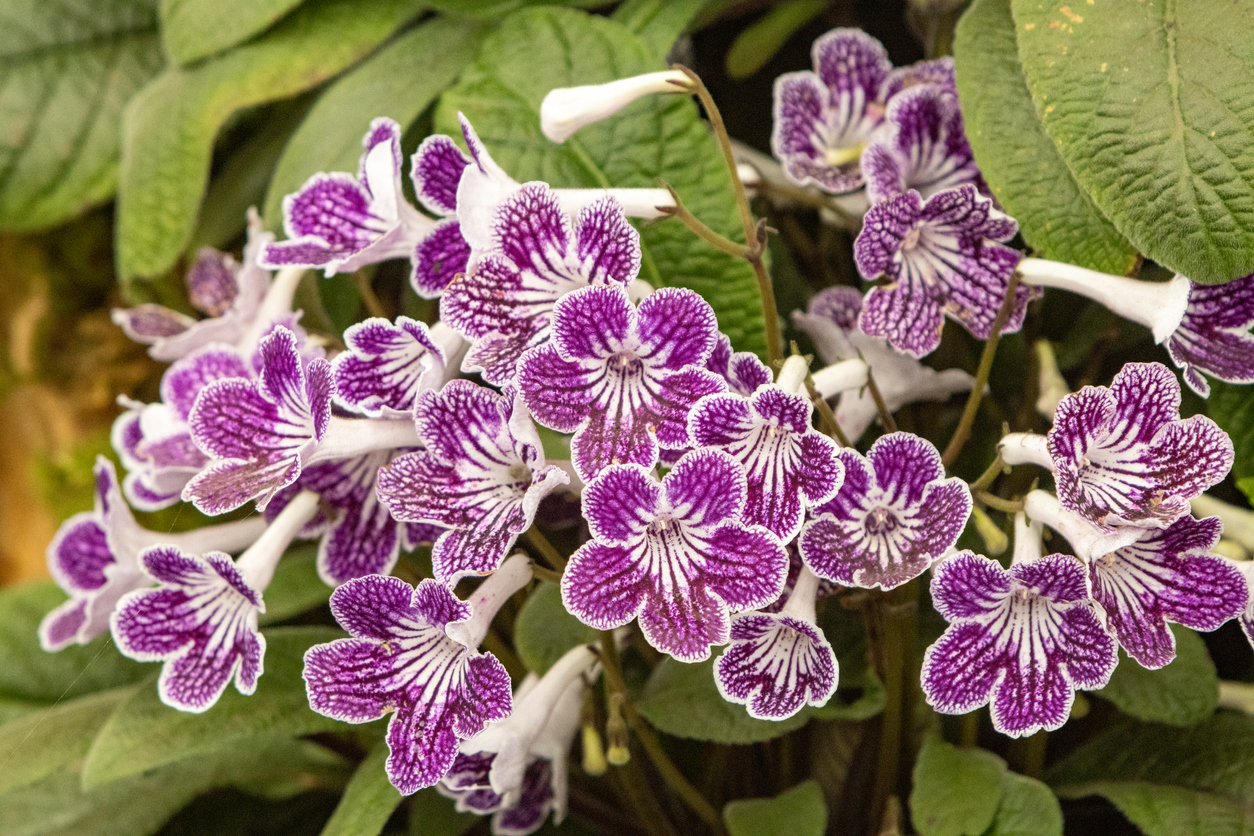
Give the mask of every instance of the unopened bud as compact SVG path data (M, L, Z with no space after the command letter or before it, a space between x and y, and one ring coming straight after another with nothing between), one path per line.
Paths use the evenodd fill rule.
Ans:
M973 507L972 512L972 518L978 532L984 541L987 555L993 557L1003 554L1009 546L1009 539L1006 533L979 507Z
M541 104L540 112L542 132L553 142L562 143L583 127L611 116L638 98L649 94L691 92L692 86L688 77L679 70L668 70L618 80L604 84L554 89L548 93Z
M622 766L630 761L630 752L628 744L628 729L622 713L623 694L613 693L609 697L607 709L608 716L606 726L606 734L608 742L606 757L608 763L615 766Z
M606 756L601 736L595 727L591 725L583 725L582 730L582 766L585 773L592 776L604 775L608 768Z

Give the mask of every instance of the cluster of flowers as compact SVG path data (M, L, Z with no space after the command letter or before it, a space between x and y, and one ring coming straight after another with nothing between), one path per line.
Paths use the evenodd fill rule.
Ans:
M1180 386L1163 365L1129 365L1112 384L1062 398L1050 436L1007 436L1004 460L1053 470L1059 495L1030 494L1011 568L954 547L972 511L972 494L927 440L905 432L882 435L864 456L813 429L805 358L790 357L775 374L753 354L733 352L708 303L691 291L642 283L640 239L627 217L658 217L673 200L665 190L570 190L510 178L462 119L467 156L449 136L428 137L411 159L410 177L425 214L403 198L399 125L382 118L370 125L358 174L317 174L283 204L287 241L276 242L253 217L242 263L204 250L187 276L200 321L151 304L115 313L116 322L169 366L156 404L125 403L112 440L127 473L121 485L107 459L97 463L97 508L66 521L49 550L51 569L71 598L46 618L40 636L49 651L110 631L123 654L162 663L160 698L182 711L207 711L231 682L247 695L263 673L265 642L257 623L277 562L293 538L318 539L318 573L334 589L330 609L351 637L309 649L304 673L312 708L352 724L390 717L388 777L405 794L436 784L463 809L492 816L496 833L530 833L565 806L566 759L600 656L582 645L514 690L502 664L479 648L499 607L533 577L528 558L510 552L552 493L577 492L589 533L561 574L561 601L583 623L608 632L635 623L653 648L690 663L727 644L714 669L719 692L755 717L781 720L834 694L839 665L816 620L816 598L841 586L892 589L933 568L933 601L952 626L927 654L922 687L937 710L963 713L991 701L996 728L1016 736L1063 723L1075 688L1100 688L1116 665L1116 641L1144 666L1161 667L1175 655L1167 620L1206 630L1247 611L1247 585L1240 570L1210 555L1221 526L1189 516L1189 501L1224 477L1232 463L1231 441L1206 418L1179 419ZM937 346L945 313L979 337L988 338L1017 264L1027 283L1048 284L1078 268L1025 258L1004 244L1018 228L988 198L964 135L949 61L892 70L881 46L860 32L837 30L815 44L815 73L788 74L777 83L775 148L789 177L834 193L865 188L868 206L855 254L864 277L889 281L868 291L829 288L794 316L829 364L811 375L821 397L839 396L837 423L856 442L877 411L864 387L870 367L889 410L971 388L975 380L960 370L935 371L918 360ZM342 272L397 256L411 259L413 289L441 301L438 324L370 318L347 329L337 355L301 328L292 295L305 268ZM1254 379L1254 293L1235 283L1238 304L1185 281L1142 289L1181 298L1164 339L1196 389L1199 369L1226 380ZM545 130L568 134L657 86L657 79L591 91L558 91ZM262 516L170 536L138 527L126 501L148 511L186 500L211 515L254 504ZM432 541L432 577L415 587L390 575L399 552ZM570 460L547 461L536 424L570 436ZM1079 555L1040 555L1041 522L1065 535ZM1019 328L1031 290L1015 290L1007 330ZM486 577L466 600L453 593L465 577Z

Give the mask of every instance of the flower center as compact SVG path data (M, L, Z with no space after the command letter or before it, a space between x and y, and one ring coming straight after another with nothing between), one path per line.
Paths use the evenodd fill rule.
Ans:
M922 235L922 227L914 227L908 231L902 240L900 247L901 250L912 250L918 246Z
M664 534L672 531L678 529L678 524L670 514L661 514L654 519L650 524L650 532L655 533Z
M877 506L871 510L866 519L866 530L872 534L885 534L891 532L897 528L899 523L896 517L889 509L882 506Z
M517 462L508 470L508 476L513 482L512 487L521 493L525 492L531 484L532 476L530 468L525 464L521 462Z
M626 350L613 355L609 363L610 368L624 376L636 376L641 373L643 364L640 359L633 351Z
M866 143L859 143L853 146L844 148L836 148L830 147L825 150L824 155L824 161L828 166L837 167L843 166L859 160Z

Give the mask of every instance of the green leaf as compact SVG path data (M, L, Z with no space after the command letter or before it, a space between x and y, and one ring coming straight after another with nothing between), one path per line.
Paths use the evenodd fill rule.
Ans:
M0 7L0 86L3 90L3 135L0 139L0 229L27 230L53 226L112 196L118 185L118 135L127 101L161 68L162 60L156 34L156 12L154 0L10 0Z
M1047 780L1053 786L1102 781L1147 781L1226 795L1246 805L1254 806L1254 716L1220 711L1203 723L1187 729L1128 720L1118 722L1082 745L1048 771Z
M641 40L658 60L665 60L676 42L696 16L707 4L706 0L627 0L615 9L612 18L626 26Z
M558 584L542 581L532 592L516 618L514 628L514 645L519 657L529 671L542 675L566 652L577 645L594 642L599 639L599 632L579 621L564 608Z
M592 84L660 69L649 48L618 22L569 10L548 8L519 11L504 20L458 83L442 97L436 113L437 130L458 136L457 111L465 113L500 166L520 181L541 179L556 187L654 187L659 176L676 188L688 208L718 233L743 240L729 177L715 142L688 97L658 95L642 98L607 120L585 127L563 145L551 143L540 132L539 105L553 87ZM721 330L729 336L737 350L764 351L763 323L756 278L744 261L708 247L676 221L646 224L641 231L644 262L640 276L655 285L684 286L699 292L715 309Z
M259 617L259 622L263 625L276 623L301 614L328 601L332 590L318 576L316 570L317 546L309 545L294 548L279 562L273 579L265 592L266 612Z
M773 798L758 798L732 801L724 807L723 816L730 836L822 836L826 829L827 811L823 795L818 782L810 780L796 786Z
M91 748L83 768L83 785L88 788L211 750L228 742L263 736L291 736L343 729L344 724L313 712L309 707L302 675L304 653L311 645L344 637L341 631L323 627L289 627L268 630L263 672L254 695L245 697L230 685L214 707L200 715L178 711L160 702L154 677L144 685L109 718Z
M1001 798L992 824L983 836L1063 836L1063 816L1058 800L1048 786L1034 779L1007 771L1001 778Z
M980 836L992 825L1002 792L1002 780L1006 773L1006 763L992 753L976 748L960 748L938 739L930 738L923 745L913 772L913 788L910 798L911 818L920 836Z
M810 21L825 11L829 5L827 0L787 0L741 31L732 44L725 58L725 64L728 75L734 79L744 79L756 73L781 49L791 36Z
M321 832L322 836L377 836L382 830L388 819L401 802L402 796L390 783L385 771L385 762L389 753L386 743L381 741L359 765L332 816Z
M45 615L66 600L66 595L49 580L0 590L0 697L37 704L48 704L139 681L149 673L150 669L119 654L107 634L83 646L74 645L56 653L46 653L39 645L38 626Z
M160 11L162 46L172 61L178 64L187 64L229 48L264 31L305 0L161 0Z
M172 266L189 242L194 229L209 170L215 136L226 120L240 109L290 96L319 84L361 58L415 13L420 0L311 0L260 39L190 68L171 68L152 81L128 105L124 119L116 237L118 272L124 282L161 273Z
M1117 0L1068 6L1031 0L1012 0L1019 53L1038 116L1078 182L1115 226L1145 256L1202 283L1220 283L1248 274L1254 261L1254 100L1249 91L1254 84L1254 0L1211 2Z
M1111 224L1076 181L1039 120L1018 57L1010 0L976 0L959 21L954 40L955 69L967 135L981 170L998 200L1019 223L1024 239L1040 256L1119 275L1129 274L1136 265L1137 251Z
M409 804L409 823L411 836L459 836L483 819L470 813L460 813L456 811L453 801L439 794L435 787L421 790L412 797Z
M1180 726L1191 726L1212 715L1218 703L1218 677L1203 640L1192 630L1172 624L1171 628L1177 642L1177 658L1160 670L1147 670L1120 650L1120 662L1106 687L1094 693L1109 700L1125 713L1142 720Z
M1240 480L1254 475L1254 386L1229 384L1221 381L1211 381L1211 394L1206 403L1207 414L1231 437L1236 451L1232 471L1233 476Z
M667 656L653 671L646 683L637 705L639 712L654 726L665 733L679 737L734 744L754 743L778 737L802 726L811 718L807 709L783 721L758 720L749 716L744 705L731 704L718 692L713 673L714 660L693 664L685 664Z
M26 714L19 719L0 725L0 795L40 779L86 754L100 728L120 703L131 694L136 685L95 693Z
M1240 805L1219 796L1167 786L1136 782L1097 782L1059 789L1059 794L1071 799L1098 794L1106 798L1146 836L1254 836L1254 809Z
M361 142L373 117L390 116L404 128L412 123L456 78L466 64L474 57L488 30L484 25L467 19L436 18L404 34L331 84L319 99L286 146L271 181L265 205L265 217L271 229L281 228L283 196L296 191L314 173L338 171L356 172L363 148Z
M323 748L301 741L257 739L237 747L220 748L171 765L83 791L76 771L62 771L0 797L0 832L8 836L146 836L157 831L168 818L200 794L216 787L232 786L248 792L274 798L289 797L318 784L333 783L343 771L343 760Z

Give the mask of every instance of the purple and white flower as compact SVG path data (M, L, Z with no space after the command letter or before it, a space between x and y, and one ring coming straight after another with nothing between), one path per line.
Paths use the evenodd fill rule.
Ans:
M936 193L925 200L913 189L873 206L866 214L862 231L854 243L854 255L860 273L868 282L886 278L888 285L871 288L864 301L858 324L866 334L885 338L893 347L920 359L938 347L945 316L953 318L977 338L987 340L1021 254L999 242L1009 241L1017 232L1018 224L996 207L969 184ZM1004 333L1017 331L1021 326L1032 288L1020 285Z
M773 383L774 377L769 367L752 352L732 352L730 340L725 334L719 333L714 347L704 367L725 379L729 391L744 397L750 397L760 386Z
M910 433L896 432L878 438L865 457L848 448L838 451L845 473L844 484L831 500L815 509L800 538L800 551L805 564L819 577L848 586L892 589L920 575L956 543L971 513L972 502L968 486L958 478L947 478L938 451L928 441Z
M584 510L593 538L573 554L560 583L565 608L587 625L604 630L623 626L639 616L642 633L652 646L686 663L708 659L711 646L729 641L731 612L764 607L780 596L787 572L788 558L782 543L764 527L743 524L747 486L743 467L726 453L712 448L688 452L660 482L643 466L632 464L609 465L583 492Z
M189 554L172 545L159 545L145 551L140 558L144 571L160 584L155 588L132 591L120 600L110 619L111 631L120 653L140 661L163 661L157 688L162 702L180 710L200 714L214 705L233 678L238 692L251 695L262 672L266 640L257 627L258 614L266 610L262 596L287 545L317 510L318 495L306 491L298 496L235 563L224 553Z
M509 674L495 657L477 649L499 607L530 579L530 562L521 555L510 559L478 588L469 601L460 601L445 585L427 578L415 588L397 578L374 575L356 579L338 588L331 596L332 613L352 637L314 646L306 652L304 674L310 706L319 713L349 723L368 723L392 712L386 737L390 752L385 768L391 784L406 795L440 781L453 765L459 741L480 733L488 723L504 720L512 710Z
M1099 527L1079 513L1064 508L1057 497L1042 490L1032 490L1025 498L1025 511L1033 521L1046 525L1066 538L1070 544L1075 555L1087 563L1134 543L1143 534L1143 529L1133 526L1123 526L1112 528Z
M790 357L779 374L779 385L764 385L748 398L732 393L718 393L701 398L688 417L688 429L695 446L723 449L746 468L748 490L743 521L748 525L762 525L786 543L800 531L805 511L832 498L840 488L844 475L837 444L811 427L813 408L808 398L790 391L795 374L789 375L790 366L805 374L805 359Z
M879 203L913 189L925 199L943 190L970 183L986 194L987 188L976 164L965 134L958 98L938 85L921 84L900 92L889 100L884 120L867 145L861 157L861 166L870 203Z
M418 400L414 415L423 449L399 457L378 473L378 495L397 521L434 523L448 529L435 543L431 558L436 579L451 586L464 575L494 572L520 534L532 524L539 502L559 485L568 484L570 476L556 465L546 465L541 441L520 397L507 389L505 396L468 381L454 380L439 392L425 392Z
M767 720L783 720L794 715L807 704L818 707L826 704L837 688L839 667L833 650L815 621L815 601L820 582L818 577L803 566L786 605L777 615L760 612L740 613L732 616L729 647L718 659L715 666L715 681L721 695L731 703L745 704L751 717Z
M852 287L832 287L822 291L811 298L806 312L793 311L793 323L812 338L820 356L827 363L836 364L860 357L871 370L890 414L911 402L947 400L954 393L969 391L975 383L974 377L959 368L937 371L890 347L884 339L869 336L857 326L863 302L862 295ZM853 441L861 437L877 416L877 407L868 389L842 392L834 414L845 437ZM815 372L816 387L827 396L831 387L819 387L824 372Z
M430 328L423 323L401 315L394 324L376 316L352 325L344 333L344 341L348 350L336 356L332 363L336 404L372 417L397 418L411 416L421 392L438 390L447 379L446 363L459 351L462 341L458 335L441 322Z
M1159 363L1131 363L1124 366L1108 388L1089 386L1060 400L1049 435L1013 434L1004 437L1000 449L1008 464L1033 463L1053 469L1061 507L1079 513L1093 523L1106 528L1123 525L1166 528L1189 511L1189 501L1226 476L1234 460L1233 444L1225 432L1207 417L1198 415L1180 419L1181 392L1177 378Z
M1016 563L1008 571L988 558L964 550L936 565L930 587L934 606L950 623L944 634L925 653L920 682L928 703L943 714L962 714L989 703L995 729L1012 737L1028 736L1041 729L1055 730L1066 722L1077 689L1098 689L1105 686L1117 663L1116 643L1098 619L1088 596L1084 567L1074 556L1055 554Z
M647 296L636 309L623 290L612 287L590 287L566 296L554 305L551 341L526 353L518 365L518 385L529 409L540 424L560 432L575 432L571 445L574 470L586 483L612 463L632 463L651 468L658 460L659 448L674 449L689 446L687 414L701 397L725 390L725 381L703 368L717 340L717 326L713 310L699 295L687 289L663 288Z
M161 543L197 552L209 550L236 551L254 542L266 527L261 519L247 519L180 533L162 533L144 529L136 522L121 492L112 462L98 456L95 466L95 508L75 515L63 522L47 550L48 567L54 579L71 597L48 614L40 625L40 641L44 651L56 651L74 643L85 644L108 629L110 615L119 599L128 592L151 584L140 565L140 553Z
M923 84L931 85L943 92L956 97L958 93L956 83L953 58L949 56L936 59L918 61L910 65L894 69L886 80L880 96L887 102L901 92Z
M789 72L776 79L774 89L772 149L788 176L800 186L814 185L830 193L850 192L864 185L859 163L864 147L885 114L879 92L893 67L882 44L859 29L831 30L813 43L812 52L814 71Z

